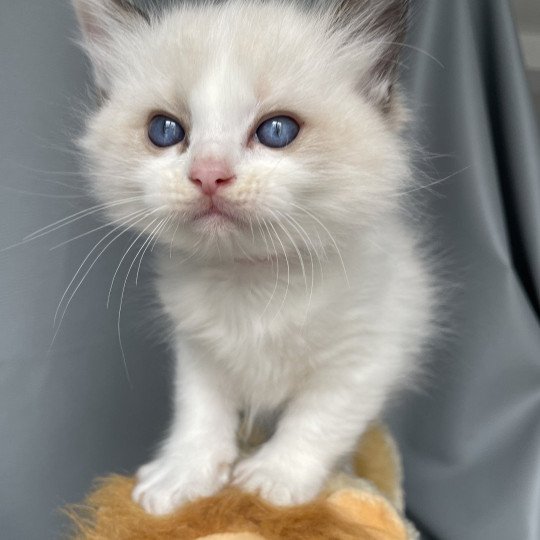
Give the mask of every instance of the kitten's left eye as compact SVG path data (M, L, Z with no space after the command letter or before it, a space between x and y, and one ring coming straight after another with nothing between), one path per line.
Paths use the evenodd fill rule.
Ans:
M173 146L183 141L185 137L185 132L179 122L172 118L162 115L157 115L150 122L148 130L148 136L152 143L160 148Z
M295 140L300 130L299 124L291 118L286 116L278 116L264 121L258 128L256 132L258 140L262 144L271 148L282 148L287 146Z

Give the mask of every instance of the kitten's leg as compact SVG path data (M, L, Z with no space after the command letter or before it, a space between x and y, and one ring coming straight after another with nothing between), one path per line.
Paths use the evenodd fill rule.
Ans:
M195 358L192 353L183 349L177 370L174 419L170 433L154 461L140 468L137 474L137 484L131 497L148 512L155 515L167 514L185 502L204 496L209 496L220 490L230 479L231 466L237 457L236 432L238 424L238 416L235 404L223 387L219 376L204 359Z
M272 439L254 455L236 465L233 474L233 482L243 489L259 494L269 502L279 505L302 504L316 496L337 461L352 450L359 437L369 423L379 414L383 404L383 389L373 384L377 373L364 373L362 377L352 374L348 371L341 376L333 372L319 372L290 403L283 416Z

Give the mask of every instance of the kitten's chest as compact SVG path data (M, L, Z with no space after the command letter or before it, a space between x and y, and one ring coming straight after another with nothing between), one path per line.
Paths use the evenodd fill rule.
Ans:
M242 359L253 361L258 357L260 362L265 356L272 356L274 362L292 356L298 357L306 353L308 327L305 316L307 308L305 290L293 280L278 276L272 267L253 268L240 266L234 268L200 269L176 278L168 273L164 274L159 285L161 300L177 332L205 349L214 351L215 356L240 363Z
M305 324L305 302L298 295L295 283L283 288L270 271L265 275L255 275L241 270L235 273L202 271L176 280L164 276L159 286L161 299L174 327L178 339L187 341L194 345L205 361L215 362L223 375L235 389L239 399L249 406L256 403L260 406L272 408L282 403L305 377L310 368L310 353L309 326Z

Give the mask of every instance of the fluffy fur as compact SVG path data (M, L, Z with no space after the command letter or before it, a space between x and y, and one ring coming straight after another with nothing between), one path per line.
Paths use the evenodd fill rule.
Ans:
M169 318L178 361L173 424L155 460L140 469L133 496L149 513L166 514L186 501L213 494L230 482L278 504L304 503L315 496L338 460L349 452L369 422L379 415L389 397L416 374L422 346L429 334L433 300L429 277L413 229L402 213L403 192L412 184L407 147L399 133L405 113L395 88L396 42L402 39L406 9L404 0L316 2L308 8L297 2L265 1L188 2L145 16L118 0L74 0L103 100L99 109L90 117L82 145L87 154L96 196L109 204L108 214L118 225L131 227L147 238L142 250L154 239L163 246L157 285L161 302ZM235 171L235 182L220 190L213 203L229 216L198 217L208 208L208 199L187 179L192 161L201 157L222 160ZM274 434L254 456L240 460L236 436L242 411L248 422L269 410L281 413ZM299 136L291 145L278 151L260 145L252 134L263 119L282 113L295 117L302 127ZM180 119L188 135L184 143L164 150L153 147L147 136L148 120L158 111Z

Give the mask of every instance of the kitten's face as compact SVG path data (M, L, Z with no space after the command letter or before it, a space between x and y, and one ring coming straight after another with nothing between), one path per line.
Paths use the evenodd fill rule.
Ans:
M344 35L331 30L330 16L313 15L276 1L262 4L231 1L219 6L178 8L147 24L141 17L125 14L125 21L109 20L107 30L97 35L89 48L98 76L108 96L99 111L90 119L83 145L89 155L96 193L105 203L119 202L108 211L113 220L146 232L160 231L160 240L211 257L227 249L234 257L260 257L293 249L295 245L315 249L346 236L349 230L366 224L397 202L396 194L407 177L406 154L396 133L395 112L387 112L368 92L360 90L371 70L376 46L344 44ZM277 116L290 133L283 148L273 148L258 127ZM162 115L176 122L168 141L163 141ZM105 0L79 0L97 11ZM269 136L280 136L274 127Z

